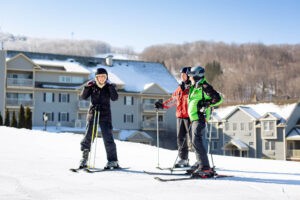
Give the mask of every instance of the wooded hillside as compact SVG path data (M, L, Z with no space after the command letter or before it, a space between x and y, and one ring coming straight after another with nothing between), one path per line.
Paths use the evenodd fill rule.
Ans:
M300 89L300 45L274 45L268 46L261 44L229 44L200 41L198 42L188 43L180 45L161 45L148 47L142 52L140 56L143 60L163 62L171 72L176 74L182 66L193 66L200 65L206 68L206 73L208 81L212 83L215 88L222 92L227 103L242 102L265 101L272 101L292 99L296 100L299 99Z

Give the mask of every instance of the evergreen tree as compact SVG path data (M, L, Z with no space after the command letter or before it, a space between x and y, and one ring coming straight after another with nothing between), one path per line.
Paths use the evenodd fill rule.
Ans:
M10 126L10 114L8 110L9 109L6 109L5 116L5 120L4 125L8 127Z
M0 126L4 125L3 124L3 119L0 111Z
M23 105L21 104L19 112L19 116L18 120L19 124L18 122L18 128L25 128L25 111Z
M11 127L13 127L17 128L18 126L18 125L16 117L15 111L13 111L12 119L11 123Z
M26 107L25 114L25 128L28 129L32 129L32 113L29 107Z

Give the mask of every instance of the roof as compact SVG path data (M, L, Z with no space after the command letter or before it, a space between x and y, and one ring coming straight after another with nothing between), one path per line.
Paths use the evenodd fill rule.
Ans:
M286 138L288 140L300 140L300 128L293 128L288 134Z
M234 107L236 108L234 109L228 114L224 117L226 119L230 117L232 115L238 110L240 110L246 114L254 120L256 120L260 118L261 117L256 111L249 107L243 106L236 106L238 107Z
M165 67L165 66L159 63L150 62L128 61L119 61L121 60L113 62L113 66L98 65L95 67L91 67L87 68L91 73L91 78L94 78L95 71L100 67L106 69L108 73L109 78L113 83L116 79L123 83L125 83L124 90L130 92L141 92L145 90L150 85L154 83L158 84L164 90L169 93L173 93L178 85L176 80Z
M121 130L119 134L119 139L124 141L127 140L137 134L139 134L143 136L143 137L147 139L152 140L152 137L150 136L145 132L140 131L136 130Z
M284 105L277 105L273 103L261 103L257 104L250 104L242 106L234 106L222 107L213 111L222 119L226 119L227 118L231 115L238 109L239 109L248 114L248 115L253 117L253 119L261 119L269 114L278 119L280 119L280 122L286 122L289 118L297 105L297 103L288 104Z
M53 70L62 70L68 72L83 73L88 74L91 72L85 68L87 67L82 66L80 63L76 62L72 59L66 59L65 61L55 60L34 59L33 59L32 59L34 63L42 67L43 70L43 66L45 66L44 69Z
M39 66L42 66L42 70L66 71L72 73L83 73L90 74L90 79L94 78L97 68L104 68L107 70L110 81L118 85L122 89L128 92L141 92L145 90L149 84L154 83L158 85L169 94L174 92L178 85L178 83L174 77L163 64L156 62L150 62L131 60L121 60L113 59L112 66L105 66L105 58L79 56L55 54L43 53L16 51L7 51L7 56L12 57L21 53L30 59Z
M249 148L245 143L238 139L232 139L231 141L226 144L225 144L224 148L227 149L231 146L235 146L240 150L244 151L248 151L249 149Z

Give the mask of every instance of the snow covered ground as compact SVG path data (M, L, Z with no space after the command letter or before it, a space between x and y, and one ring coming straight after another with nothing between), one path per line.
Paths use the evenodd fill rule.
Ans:
M300 162L292 162L256 159L241 158L220 156L214 156L215 165L219 168L218 172L224 174L231 174L236 177L213 180L194 180L171 182L158 182L150 175L144 174L142 170L157 171L157 151L156 147L146 145L116 141L120 164L125 167L130 167L129 172L104 172L89 174L84 172L76 173L70 172L69 168L77 166L81 156L79 145L82 135L67 133L51 133L35 130L17 129L0 126L0 200L82 200L105 199L113 200L122 199L138 200L145 199L159 200L164 199L204 199L221 200L228 199L232 200L249 199L276 199L280 200L289 199L300 199ZM160 149L160 167L167 167L172 165L178 152ZM98 149L96 163L96 167L103 167L106 161L101 137L98 141ZM192 152L190 156L191 164L196 160Z

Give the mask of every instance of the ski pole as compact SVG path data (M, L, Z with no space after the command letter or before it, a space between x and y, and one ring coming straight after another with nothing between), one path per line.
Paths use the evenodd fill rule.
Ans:
M95 133L95 138L93 138L97 141L95 141L94 150L94 156L93 163L93 167L95 167L96 154L97 150L98 133L99 121L100 113L97 109L96 114L97 112L97 119L96 124L97 122Z
M92 136L90 144L90 150L88 160L88 169L90 169L91 159L91 155L92 151L91 153L92 147L91 149L92 145L94 139L95 129L96 120L97 116L96 117L97 113L95 109L94 113L94 114L93 118L94 116L93 123L92 132Z
M179 149L178 152L178 153L175 160L173 165L170 171L174 171L173 170L175 167L175 165L178 159L179 155L179 153L182 149L186 140L186 137L185 137L182 144Z
M213 157L211 149L211 143L212 129L212 121L211 121L209 133L209 140L208 149L208 153L210 153L212 163L213 169L215 168L214 163ZM211 110L210 121L212 119L211 116L213 111L212 107Z
M190 137L190 133L189 135L190 131L191 125L190 123L188 130L188 132L187 132L183 142L179 149L178 148L178 153L173 165L173 167L171 169L172 172L175 167L175 165L178 159L179 155L179 153L182 149L184 145L187 140L187 137ZM188 141L187 144L188 146Z
M158 164L157 162L157 168L160 168L159 157L159 121L158 117L159 117L158 113L158 109L156 109L156 115L157 129L157 151L158 149L157 154L157 160Z

